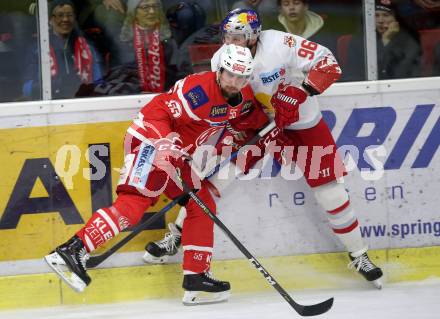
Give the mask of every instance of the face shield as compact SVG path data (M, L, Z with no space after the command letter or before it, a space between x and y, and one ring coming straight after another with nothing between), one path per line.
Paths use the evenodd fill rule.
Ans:
M222 39L223 43L228 44L233 44L241 46L247 46L247 41L246 37L244 33L235 33L230 32L226 33L223 33Z

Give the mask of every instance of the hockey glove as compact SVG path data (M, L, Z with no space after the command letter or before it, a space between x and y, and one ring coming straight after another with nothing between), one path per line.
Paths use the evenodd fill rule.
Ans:
M281 83L280 83L277 90L273 95L271 99L271 103L275 111L275 122L278 128L282 129L287 126L299 120L299 106L307 99L307 95L304 91L299 88Z
M281 152L283 146L290 145L290 140L283 134L282 130L277 127L275 127L265 135L258 140L255 145L251 145L245 146L246 150L238 155L236 162L236 164L242 172L246 175L253 166L266 155L269 154L275 155L277 153Z
M175 180L176 169L179 169L183 179L185 180L190 187L197 189L201 189L201 178L197 172L192 169L192 160L186 149L182 148L182 144L179 138L175 137L170 135L165 138L159 139L154 142L157 153L154 160L154 166L165 172L169 177Z
M265 125L269 120L268 116L264 112L261 107L254 106L250 111L236 118L229 120L226 128L237 140L241 141L245 140L246 136L251 134L247 133L254 133L254 131L259 129Z

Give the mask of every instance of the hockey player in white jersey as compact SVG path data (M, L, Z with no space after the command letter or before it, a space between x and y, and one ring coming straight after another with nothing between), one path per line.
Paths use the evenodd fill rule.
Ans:
M376 287L381 288L382 270L371 262L367 254L368 248L361 236L358 220L351 206L349 196L340 178L346 174L343 163L337 153L337 147L329 129L323 120L316 96L322 93L340 77L341 70L333 55L327 48L298 36L275 30L261 31L261 20L254 10L237 9L230 12L223 21L221 25L224 43L246 46L251 50L255 60L255 68L250 82L256 97L264 106L268 114L274 118L277 125L289 140L288 144L294 152L280 152L274 155L280 162L289 163L295 162L301 170L317 201L326 212L332 230L346 248L350 260L348 268L354 268L367 280L374 283ZM144 259L147 262L164 262L164 256L175 254L180 240L179 230L184 216L183 210L176 222L177 226L171 225L172 232L167 234L164 240L147 244ZM316 146L329 151L320 154L321 158L317 165L313 165L312 152L307 152L307 159L304 164L297 160L297 151L299 146L306 146L311 150ZM222 47L212 58L211 65L213 69L217 68ZM246 165L245 171L262 157L253 157Z

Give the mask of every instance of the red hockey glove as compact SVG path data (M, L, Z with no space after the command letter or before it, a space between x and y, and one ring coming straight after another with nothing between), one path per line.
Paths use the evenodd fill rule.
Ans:
M291 143L290 141L277 126L265 135L258 140L255 145L251 145L245 146L248 150L243 153L239 153L238 158L237 156L236 164L244 174L248 174L250 168L251 168L260 160L267 154L274 153L272 154L279 153L282 149L282 147Z
M324 92L328 87L339 79L342 73L341 69L333 55L329 54L316 63L310 71L307 76L304 82L308 85L315 95Z
M233 119L229 120L230 126L237 131L244 131L250 129L255 130L259 129L265 125L269 120L268 116L264 112L260 107L254 107L248 112L243 115Z
M248 135L252 135L254 131L259 129L265 125L269 120L268 116L264 112L260 107L254 107L248 112L243 115L233 119L229 120L226 128L236 139L240 141L244 140Z
M174 137L172 133L165 138L156 140L154 144L157 152L154 162L154 166L167 173L170 178L176 181L176 169L179 169L183 179L184 179L187 184L194 188L200 189L201 185L201 178L197 172L193 170L191 158L186 149L182 148L180 139Z
M299 120L299 106L307 99L307 94L302 90L296 87L280 83L277 91L273 95L271 99L271 103L274 108L275 112L275 122L277 126L281 129L290 124L294 123Z

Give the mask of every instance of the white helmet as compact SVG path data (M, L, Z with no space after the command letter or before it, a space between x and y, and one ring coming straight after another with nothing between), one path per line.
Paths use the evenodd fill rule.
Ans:
M254 61L252 55L250 51L247 47L242 47L234 44L230 44L224 46L223 50L220 55L220 62L218 66L219 71L221 68L225 69L231 73L238 75L246 76L250 76L252 74L254 66Z

